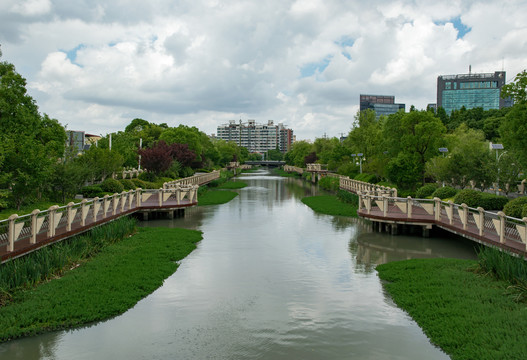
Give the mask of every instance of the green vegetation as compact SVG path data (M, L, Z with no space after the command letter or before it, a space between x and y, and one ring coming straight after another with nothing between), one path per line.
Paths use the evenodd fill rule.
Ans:
M486 210L502 210L508 202L508 198L504 196L500 196L475 190L469 189L465 189L460 191L455 195L454 199L454 203L460 204L465 203L467 206L475 208L480 207L484 208Z
M227 203L239 195L235 192L224 190L216 190L214 191L205 191L202 195L198 195L198 206L215 205Z
M478 252L478 261L482 272L492 274L495 278L509 282L513 287L517 294L517 299L527 300L527 263L523 258L511 255L498 249L490 247L481 247Z
M510 283L478 274L473 271L478 264L474 261L447 259L419 259L388 263L377 267L381 279L385 281L384 286L397 305L408 312L434 344L440 347L454 359L523 359L527 353L527 343L524 339L527 335L527 313L524 303L515 302L515 297L510 295Z
M240 189L246 187L247 185L245 182L241 181L228 181L218 186L218 189Z
M280 168L274 168L276 169L272 169L271 172L274 176L275 175L283 177L301 177L301 174L299 174L295 172L287 172Z
M431 184L427 184L419 188L416 193L416 197L420 199L423 199L432 196L432 195L438 188L438 184L433 183Z
M340 181L339 178L327 176L322 178L321 178L319 182L319 186L324 189L330 191L335 192L339 189L340 185Z
M519 197L510 201L504 206L503 210L506 215L509 216L522 219L523 217L527 216L527 197Z
M196 243L202 239L201 232L183 229L163 228L139 228L137 234L120 242L104 247L97 256L90 261L72 270L65 273L63 277L44 283L33 289L14 293L10 304L0 308L0 341L52 330L62 329L102 320L121 314L133 306L140 300L162 285L163 281L178 269L177 262L185 257L196 247Z
M458 192L458 190L452 187L446 186L438 188L431 194L432 199L436 197L443 200L444 199L451 198L455 196Z
M304 197L301 201L312 209L316 212L331 215L335 215L357 217L358 201L355 204L342 202L337 199L337 196L329 195L325 196L320 196Z
M39 201L34 203L25 205L20 207L20 209L7 208L0 211L0 220L4 220L8 218L11 214L17 214L20 216L30 214L33 210L37 209L41 210L45 210L49 209L52 205L57 205L61 206L66 205L70 202L74 202L78 203L81 200L70 199L66 199L66 202L43 201Z
M5 304L12 297L14 292L24 288L29 288L43 281L56 277L75 264L82 262L92 257L108 245L121 240L135 231L136 223L134 218L124 217L117 220L92 229L84 234L73 237L47 247L42 248L23 257L11 260L0 265L0 305Z

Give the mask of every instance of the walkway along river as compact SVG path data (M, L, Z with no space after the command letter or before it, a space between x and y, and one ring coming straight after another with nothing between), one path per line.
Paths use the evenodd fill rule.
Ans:
M274 177L263 171L241 176L250 185L238 191L240 195L228 204L187 209L184 218L143 222L143 226L183 227L203 231L203 239L196 250L183 260L177 272L167 279L164 285L124 314L113 319L70 331L62 331L0 344L0 359L7 359L370 359L448 359L446 355L432 345L411 318L395 306L385 293L374 269L377 263L410 258L439 257L475 258L473 244L464 240L433 237L426 238L371 232L369 224L362 220L316 214L299 200L304 196L317 194L316 188L297 179Z

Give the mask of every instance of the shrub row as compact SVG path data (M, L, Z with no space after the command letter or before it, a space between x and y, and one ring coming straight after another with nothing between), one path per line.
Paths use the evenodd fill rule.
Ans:
M326 190L334 192L338 190L340 186L340 182L339 178L332 177L328 176L327 176L320 179L319 184L320 187Z
M511 217L520 218L527 217L527 197L519 197L515 199L510 201L504 206L503 210L506 215Z
M468 206L473 208L480 207L484 208L486 210L502 210L508 201L507 197L492 194L470 189L465 189L458 192L454 198L454 202L458 204L464 203Z
M377 176L373 174L363 173L355 176L354 179L356 180L365 182L375 184L380 181Z

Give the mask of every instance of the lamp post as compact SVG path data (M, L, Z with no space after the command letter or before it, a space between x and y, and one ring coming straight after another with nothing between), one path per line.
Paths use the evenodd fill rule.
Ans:
M444 147L442 147L438 149L443 155L443 157L446 157L446 153L448 152L448 148ZM445 183L443 179L442 186L443 187L445 187Z
M499 178L500 174L499 161L502 155L506 153L506 151L505 151L500 155L498 157L498 150L503 150L504 148L502 144L491 144L491 149L492 149L496 150L496 154L497 170L497 178L496 195L499 195Z
M360 173L362 173L362 167L363 153L359 153L355 154L351 154L351 155L354 159L354 163L357 164L356 160L355 162L355 157L359 157L358 158L359 163L358 164L360 168Z

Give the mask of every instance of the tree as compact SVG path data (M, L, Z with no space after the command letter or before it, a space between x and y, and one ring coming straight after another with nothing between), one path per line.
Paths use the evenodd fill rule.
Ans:
M516 164L527 170L527 104L517 104L512 107L503 120L500 126L499 131L501 138L506 150L516 159Z
M171 147L161 140L154 145L156 146L139 150L138 153L141 157L142 163L146 170L155 174L158 175L168 170L172 164L173 160L172 151Z
M426 171L425 166L426 162L437 154L437 150L442 140L442 137L446 130L440 119L439 119L429 112L425 111L414 111L412 112L388 117L386 124L383 129L383 135L388 152L392 158L393 165L388 164L388 177L400 186L405 186L403 180L408 183L405 185L413 189L419 183L424 184ZM399 169L396 171L407 171L407 174L398 174L393 169Z
M88 180L103 180L110 175L122 169L124 161L123 156L116 151L98 147L92 146L75 160L87 169Z
M313 152L313 145L308 143L307 141L296 141L292 146L291 150L286 153L284 158L287 164L299 167L304 167L305 163L304 159L309 153Z
M527 70L523 70L523 71L517 74L515 78L513 83L505 84L501 89L501 97L506 98L511 97L514 101L515 104L527 104Z

